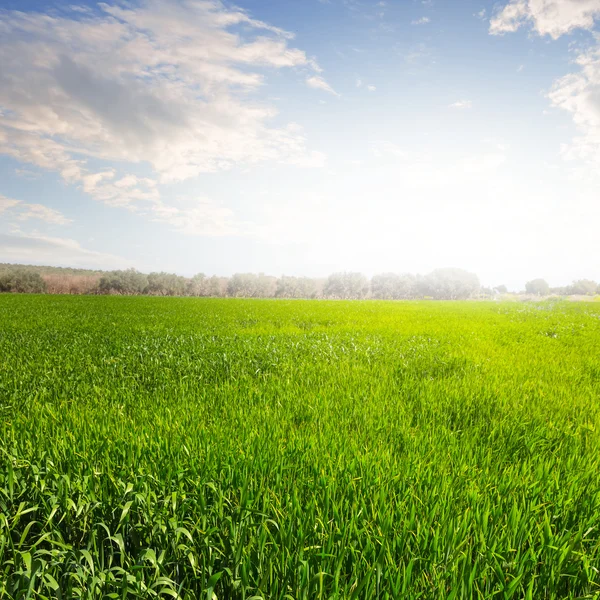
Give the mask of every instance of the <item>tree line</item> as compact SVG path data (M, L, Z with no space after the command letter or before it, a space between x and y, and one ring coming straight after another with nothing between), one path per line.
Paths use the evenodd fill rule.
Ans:
M337 272L326 278L318 278L287 276L275 277L263 274L237 273L230 277L207 276L201 272L190 278L167 272L142 273L134 269L118 270L108 272L57 268L14 265L0 265L0 292L172 296L213 297L337 299L367 299L402 300L427 298L456 300L494 298L510 293L503 284L492 288L481 286L478 276L462 269L437 269L426 275L383 273L369 278L358 272ZM553 288L542 278L528 281L522 294L537 296L560 295L594 295L600 292L597 282L586 279L575 281L569 286Z

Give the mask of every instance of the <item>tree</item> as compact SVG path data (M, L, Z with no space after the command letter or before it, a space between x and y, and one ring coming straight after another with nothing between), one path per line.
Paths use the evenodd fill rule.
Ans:
M587 279L580 279L573 282L569 289L569 293L577 295L595 295L598 290L598 285L595 281Z
M175 274L163 272L153 272L148 275L148 282L145 291L148 295L169 296L183 296L186 291L186 281L184 277Z
M377 299L398 299L398 294L399 282L400 276L394 273L386 273L373 276L371 280L371 292L373 297Z
M191 296L195 296L199 297L207 295L207 279L205 273L198 273L188 280L186 286L186 295Z
M276 278L267 276L263 273L256 274L248 273L236 273L230 279L227 286L227 295L234 297L245 297L249 298L256 297L271 297L275 294L276 282Z
M417 279L414 275L406 274L385 273L373 276L371 283L371 293L374 298L383 299L409 299L417 296Z
M206 283L206 295L212 297L221 297L225 296L226 291L228 284L228 280L225 278L220 278L214 275L208 279Z
M438 299L449 299L453 300L466 299L472 296L478 292L480 288L479 278L474 274L461 269L453 268L435 269L424 278L422 288L428 296Z
M314 298L317 294L317 282L313 279L305 277L297 277L283 276L277 280L275 296L279 298Z
M541 296L547 296L550 292L550 286L545 280L541 278L537 278L526 283L526 293Z
M101 277L98 286L99 293L109 294L132 295L143 294L148 286L148 276L132 268L125 270L118 270L106 273Z
M366 277L360 273L346 272L331 274L326 281L323 292L326 297L341 299L360 299L366 297L369 291L369 283Z
M45 293L47 290L47 285L40 273L24 269L16 269L0 273L0 292L25 293Z
M507 286L502 284L503 285L496 286L492 289L496 292L502 294L508 293Z

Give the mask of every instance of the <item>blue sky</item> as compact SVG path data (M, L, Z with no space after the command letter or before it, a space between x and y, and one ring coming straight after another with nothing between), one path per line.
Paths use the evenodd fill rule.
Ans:
M439 0L242 0L235 4L209 0L68 1L4 0L0 14L0 261L102 268L124 268L227 275L237 272L322 276L337 270L421 272L450 265L476 271L485 284L523 288L525 280L543 276L556 286L581 277L600 279L597 236L599 220L600 117L600 0L443 1Z

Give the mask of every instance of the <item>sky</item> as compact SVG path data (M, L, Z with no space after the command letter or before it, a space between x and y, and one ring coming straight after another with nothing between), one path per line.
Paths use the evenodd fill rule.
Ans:
M557 286L582 278L600 279L600 0L237 0L236 4L217 0L0 0L0 262L97 268L227 275L244 272L322 277L337 271L426 273L436 268L459 267L477 273L484 284L522 290L526 281L540 276Z

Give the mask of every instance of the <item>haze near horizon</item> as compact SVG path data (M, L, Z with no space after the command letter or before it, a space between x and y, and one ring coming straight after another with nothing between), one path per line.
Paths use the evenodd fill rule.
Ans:
M437 1L433 0L241 0L235 3L205 0L78 1L4 0L0 15L0 261L108 269L135 267L141 270L230 275L235 272L320 276L339 271L426 273L438 267L459 267L477 273L484 285L522 289L526 280L541 276L556 286L581 278L600 279L597 251L600 127L600 0Z

